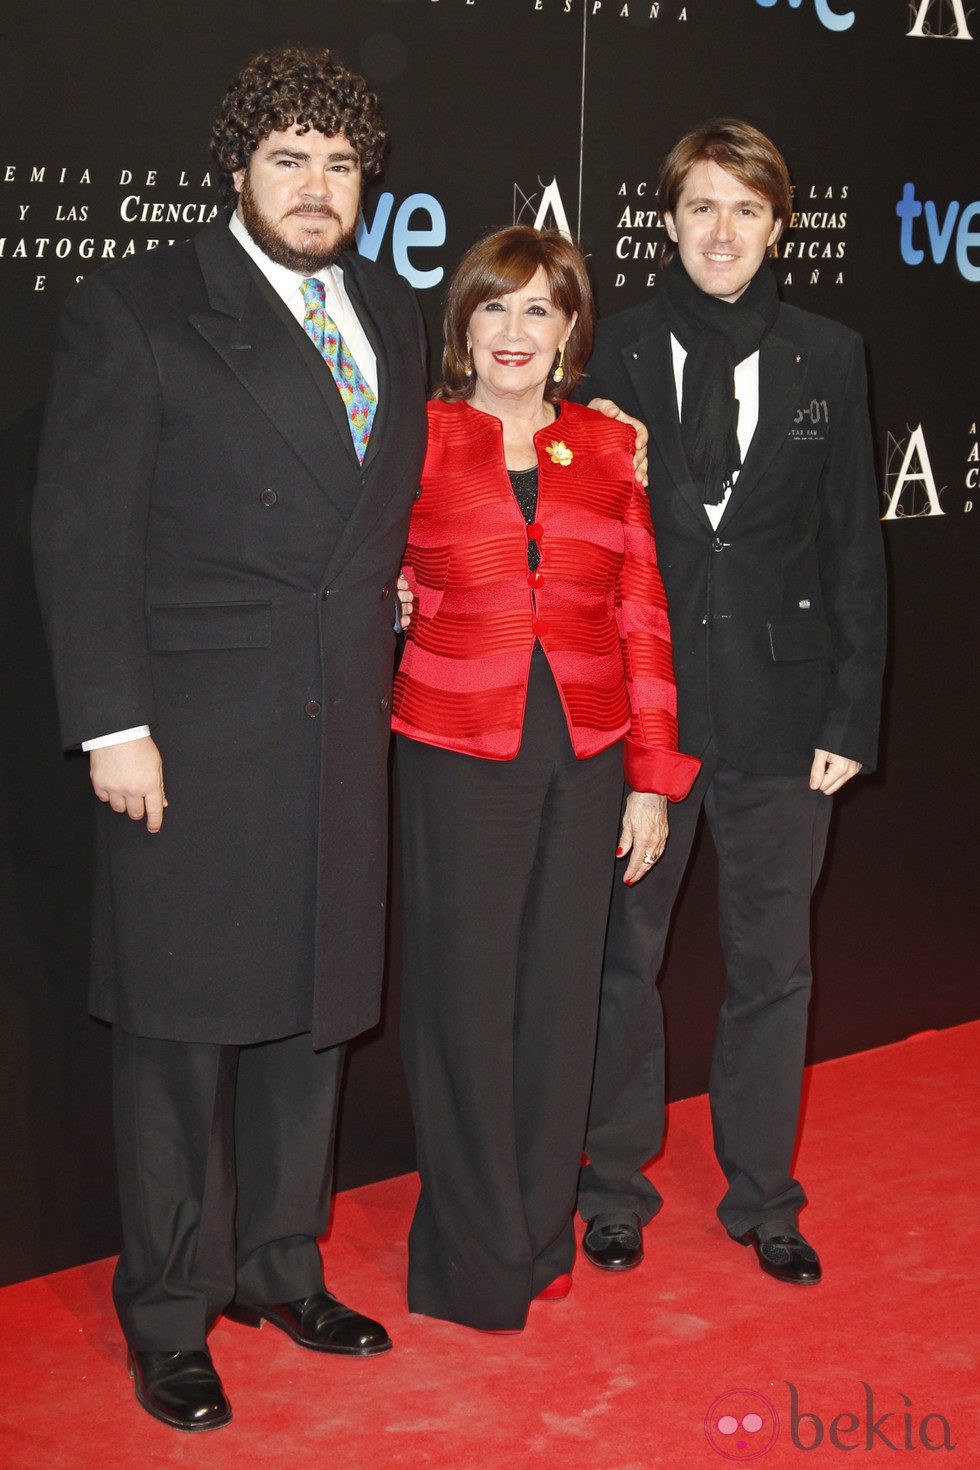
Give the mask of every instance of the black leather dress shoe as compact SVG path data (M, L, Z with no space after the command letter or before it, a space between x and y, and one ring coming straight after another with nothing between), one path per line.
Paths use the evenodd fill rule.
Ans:
M207 1351L145 1352L130 1349L128 1368L133 1381L137 1400L149 1414L174 1428L189 1431L200 1431L220 1427L230 1422L232 1411Z
M234 1302L225 1308L224 1315L231 1320L248 1326L259 1327L265 1320L278 1327L299 1345L318 1351L360 1356L374 1355L389 1350L392 1346L391 1339L381 1324L346 1307L332 1294L324 1290L307 1298L292 1302L253 1307Z
M607 1271L625 1271L639 1265L644 1256L641 1225L639 1216L631 1212L618 1212L597 1215L588 1222L583 1242L585 1256L596 1266Z
M768 1233L761 1227L756 1227L737 1239L742 1246L753 1246L762 1270L776 1279L790 1284L811 1285L819 1283L823 1276L817 1253L799 1232L782 1226L778 1233Z

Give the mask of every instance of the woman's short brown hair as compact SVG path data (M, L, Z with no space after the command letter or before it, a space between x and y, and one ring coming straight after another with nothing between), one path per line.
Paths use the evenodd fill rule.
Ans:
M557 385L549 374L544 397L552 402L564 396L581 376L592 347L594 331L594 306L586 262L579 246L557 231L514 226L499 230L479 241L464 255L450 281L444 317L444 348L442 360L442 381L437 396L452 402L471 397L476 386L475 379L466 375L468 360L467 335L469 320L480 305L525 286L540 268L544 270L553 304L567 317L578 314L565 348L563 381Z
M712 120L681 138L663 161L658 186L658 203L661 214L675 214L688 173L700 162L712 161L746 185L770 204L775 218L784 229L792 215L792 187L786 163L776 146L761 132L749 124L733 118L720 118Z
M377 100L362 77L344 66L329 50L286 49L258 54L230 84L211 130L211 155L222 173L221 189L223 201L232 203L237 195L231 175L246 167L259 142L274 132L286 131L296 124L302 130L313 129L328 137L343 133L358 156L364 183L381 172L389 136Z

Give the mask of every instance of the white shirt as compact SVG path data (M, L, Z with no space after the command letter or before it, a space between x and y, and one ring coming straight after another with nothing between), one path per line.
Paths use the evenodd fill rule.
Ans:
M743 465L758 422L759 406L759 352L757 351L736 365L734 372L734 391L738 406L737 435ZM682 411L683 371L687 353L678 340L671 334L672 359L679 419ZM731 493L730 489L719 504L705 504L704 508L713 528L717 529ZM733 475L733 483L738 480L737 470Z
M377 367L376 356L353 308L345 288L343 271L337 264L322 271L313 273L313 277L323 282L326 290L326 310L336 324L360 372L373 391L377 394ZM229 227L232 234L258 266L297 321L302 325L305 311L301 282L308 277L280 265L269 258L255 242L235 212L231 217ZM138 726L81 742L83 752L149 736L149 726Z
M297 321L302 325L305 311L301 284L304 279L312 278L323 282L326 292L325 309L338 328L359 370L373 391L377 394L377 366L374 352L346 292L343 270L337 265L312 273L296 272L271 260L253 239L236 212L232 214L229 225L230 231L260 269Z

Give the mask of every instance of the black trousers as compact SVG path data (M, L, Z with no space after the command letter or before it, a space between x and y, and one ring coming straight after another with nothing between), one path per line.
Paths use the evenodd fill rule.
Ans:
M605 954L596 1062L586 1144L588 1162L579 1179L579 1210L586 1220L603 1212L634 1211L645 1224L663 1204L660 1194L641 1171L662 1146L664 1127L664 1030L658 983L673 905L685 872L702 806L716 847L719 877L719 921L727 983L717 1027L709 1085L715 1152L728 1184L717 1214L734 1237L765 1220L793 1225L806 1196L790 1170L797 1129L811 982L810 905L825 850L833 799L810 791L805 778L754 776L725 765L710 746L689 797L670 806L670 834L663 858L633 889L615 881Z
M556 687L542 654L535 655L520 752L511 762L478 759L399 737L397 747L404 867L405 941L401 1037L416 1130L421 1191L409 1239L409 1309L488 1330L522 1328L532 1297L573 1264L575 1191L587 1116L612 855L615 849L622 768L619 744L590 759L576 760Z
M141 1037L113 1028L115 1130L124 1244L114 1277L113 1296L126 1341L137 1351L200 1350L213 1322L233 1297L254 1306L298 1299L324 1289L318 1241L329 1221L336 1108L345 1047L314 1051L309 1033L253 1046L184 1043Z

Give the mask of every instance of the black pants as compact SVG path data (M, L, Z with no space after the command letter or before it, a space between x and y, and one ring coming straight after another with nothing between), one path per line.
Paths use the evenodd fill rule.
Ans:
M619 744L588 760L575 759L556 687L542 655L533 660L521 749L513 761L499 762L469 757L399 737L397 750L405 878L405 923L402 1042L416 1129L421 1192L409 1239L409 1309L480 1328L521 1328L532 1297L573 1264L575 1188L584 1137L594 1050L603 941L622 776Z
M717 1026L709 1089L716 1155L729 1185L717 1213L734 1237L765 1220L793 1224L806 1196L790 1170L797 1129L811 982L810 905L825 849L833 799L810 791L805 778L754 776L725 765L711 746L689 797L669 806L670 834L664 855L653 871L632 889L615 881L605 955L596 1063L586 1145L589 1163L580 1176L579 1209L585 1219L607 1211L634 1211L646 1223L663 1204L660 1194L640 1170L662 1147L664 1124L664 1035L658 983L673 905L688 862L702 804L715 845L719 872L719 924L726 969L726 991Z
M324 1288L318 1240L329 1222L335 1115L345 1047L314 1052L309 1033L254 1046L185 1043L140 1037L114 1027L114 1114L124 1244L114 1278L112 1296L129 1346L146 1352L202 1349L207 1331L232 1297L254 1306L302 1298Z

